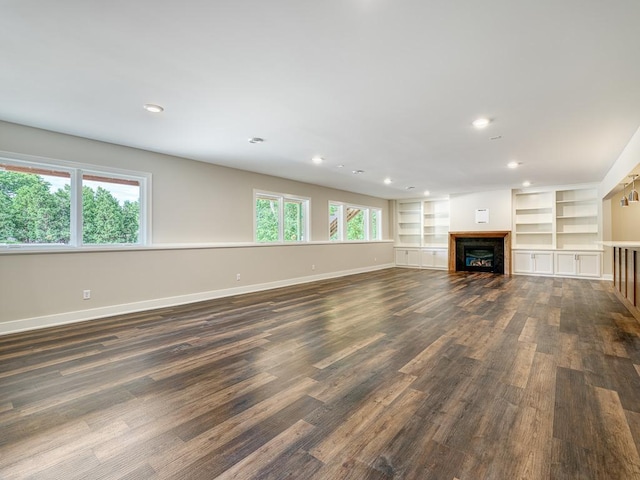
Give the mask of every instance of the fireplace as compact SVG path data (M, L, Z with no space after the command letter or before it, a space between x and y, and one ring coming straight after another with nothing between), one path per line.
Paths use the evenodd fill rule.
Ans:
M510 257L511 255L510 232L505 231L497 232L450 232L449 237L449 271L486 272L511 275Z
M464 246L464 263L466 271L481 271L492 272L495 264L495 248L491 245L478 245L476 246Z

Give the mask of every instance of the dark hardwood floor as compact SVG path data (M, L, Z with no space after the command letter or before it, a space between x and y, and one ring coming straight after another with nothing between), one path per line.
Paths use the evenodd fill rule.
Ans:
M173 308L0 337L0 478L5 479L374 479L503 480L510 479L640 479L640 325L619 302L607 282L488 274L453 274L425 270L391 269L383 271Z

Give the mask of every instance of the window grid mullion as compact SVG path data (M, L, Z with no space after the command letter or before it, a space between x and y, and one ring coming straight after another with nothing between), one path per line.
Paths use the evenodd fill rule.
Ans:
M282 243L284 242L284 206L285 198L281 195L278 199L279 208L278 212L279 216L278 221L278 241Z
M83 239L82 230L83 226L82 205L82 170L76 169L71 172L71 191L70 214L71 222L70 226L71 230L70 234L71 238L70 243L75 246L81 247L83 243Z

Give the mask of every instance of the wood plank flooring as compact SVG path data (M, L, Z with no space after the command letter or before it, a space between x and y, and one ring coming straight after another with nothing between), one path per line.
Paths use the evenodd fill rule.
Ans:
M315 479L435 479L439 480L520 479L640 479L640 325L616 298L608 282L520 276L513 277L403 269L387 270L281 289L8 336L0 337L0 479Z

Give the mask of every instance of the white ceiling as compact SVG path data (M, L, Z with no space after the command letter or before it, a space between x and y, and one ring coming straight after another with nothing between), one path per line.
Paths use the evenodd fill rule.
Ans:
M387 198L418 196L427 188L433 195L518 187L525 178L537 186L600 181L640 124L640 0L484 0L270 0L64 0L53 2L34 0L3 0L0 4L0 119L12 122ZM470 124L479 115L493 119L489 127L478 132ZM165 107L163 114L152 115L141 108L144 103L157 103ZM511 159L523 163L517 171L505 168ZM315 154L326 158L320 167L310 163ZM256 136L267 139L263 144L249 144L247 139ZM364 174L353 176L353 169L364 169ZM383 185L386 176L394 183Z

